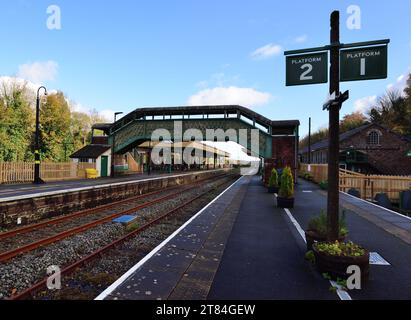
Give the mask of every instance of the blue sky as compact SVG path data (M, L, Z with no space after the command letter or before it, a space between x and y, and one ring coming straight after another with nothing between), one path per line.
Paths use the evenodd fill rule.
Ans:
M385 91L390 84L400 88L411 67L411 22L411 3L407 0L378 1L323 1L315 0L305 1L171 0L131 1L119 0L115 1L1 0L0 18L2 46L0 53L0 76L17 76L36 83L46 84L49 88L62 90L83 110L94 108L107 114L113 111L128 112L143 106L168 106L215 102L228 103L237 101L272 119L298 119L302 122L301 135L307 134L307 118L312 116L314 129L326 125L329 117L321 108L328 90L327 85L314 85L302 87L285 87L285 65L284 50L326 45L329 40L329 15L333 9L341 10L341 40L345 43L389 38L389 79L348 83L342 83L341 90L350 90L351 98L343 107L342 114L350 113L357 108L364 107ZM346 27L347 7L353 4L361 7L361 30L350 30ZM57 5L61 10L61 30L48 30L46 23L49 16L46 11L50 5Z

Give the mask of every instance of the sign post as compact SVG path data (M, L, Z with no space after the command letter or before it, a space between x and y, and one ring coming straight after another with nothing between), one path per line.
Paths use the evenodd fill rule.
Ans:
M342 105L349 97L349 92L340 93L340 81L355 81L360 80L383 79L387 78L387 47L390 39L348 44L340 44L340 14L338 10L331 13L331 21L330 44L326 46L307 49L288 51L284 53L286 57L286 86L291 86L324 83L328 82L327 63L329 51L330 53L330 64L329 99L323 107L329 111L329 145L328 168L328 180L327 217L328 241L338 240L339 236L339 135L340 110Z
M333 104L331 103L329 107L329 145L328 168L328 184L329 190L327 200L327 218L328 240L333 241L339 239L339 120L339 112L341 107L340 103ZM340 47L340 29L339 31L340 17L338 11L334 11L331 16L331 26L330 43L331 47L330 52L330 84L329 93L331 94L340 92L340 82L339 78L340 70L340 59L339 55Z

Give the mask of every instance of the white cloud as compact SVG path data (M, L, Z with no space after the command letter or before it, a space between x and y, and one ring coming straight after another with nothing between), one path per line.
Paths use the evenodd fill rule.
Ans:
M251 53L251 57L255 59L264 59L281 54L281 53L283 50L282 46L274 44L269 44L257 49L253 52Z
M14 85L20 86L24 86L30 91L36 92L39 87L39 85L30 81L20 78L5 76L1 76L0 78L0 82L1 84L6 86L6 88L10 88Z
M46 81L54 81L56 78L58 70L58 66L57 62L53 61L48 61L44 62L37 62L26 64L20 65L17 77L36 83L42 83Z
M196 85L196 87L201 88L199 89L204 89L208 87L208 81L206 80L201 80L203 81L199 81Z
M110 123L114 122L114 117L115 111L110 109L104 109L106 110L98 111L98 113L105 121ZM117 121L122 118L126 114L119 114L121 115L117 115L116 119Z
M308 36L306 35L302 35L298 37L293 40L297 43L303 43L307 41L308 40Z
M114 122L114 113L115 113L114 111L109 109L104 109L106 110L99 111L99 115L101 116L109 122ZM119 116L118 117L119 119Z
M228 105L232 104L236 105L240 105L248 107L255 107L264 105L269 102L271 98L271 94L263 92L258 91L252 88L243 88L231 86L229 87L219 87L208 89L203 90L193 95L189 98L187 103L190 105Z
M377 101L377 96L367 96L369 97L364 97L355 101L354 104L354 111L356 112L360 112L365 113L371 109L373 107L374 107Z
M216 73L212 75L211 75L210 79L206 80L199 81L196 85L199 89L203 90L210 87L222 87L235 84L239 82L241 76L237 75L233 76L228 76L224 73L220 72L221 73Z
M392 84L387 85L387 90L397 90L401 92L405 89L407 80L408 78L409 72L408 72L401 75L397 78L395 83L390 83Z

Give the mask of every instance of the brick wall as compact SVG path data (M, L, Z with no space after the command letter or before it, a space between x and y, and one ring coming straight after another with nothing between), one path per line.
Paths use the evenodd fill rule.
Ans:
M267 186L270 175L273 168L284 168L287 166L291 167L292 171L296 172L295 162L296 156L295 150L296 144L295 146L296 141L295 137L291 136L283 136L277 137L273 136L272 143L272 159L265 159L265 166L264 171L265 183ZM297 173L294 178L296 180Z
M407 151L411 149L411 143L400 136L388 130L377 125L375 125L370 127L342 142L340 148L343 149L348 149L352 146L362 152L368 155L369 164L377 170L382 174L393 175L411 175L411 157L406 157ZM380 145L376 146L367 145L367 141L368 133L373 130L376 130L381 134L380 139Z

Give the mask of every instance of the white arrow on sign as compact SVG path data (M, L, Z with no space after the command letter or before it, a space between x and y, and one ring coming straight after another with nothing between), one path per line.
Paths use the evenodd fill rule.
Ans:
M323 110L327 109L332 102L335 101L336 97L336 93L335 90L332 94L328 94L326 99L323 105Z

